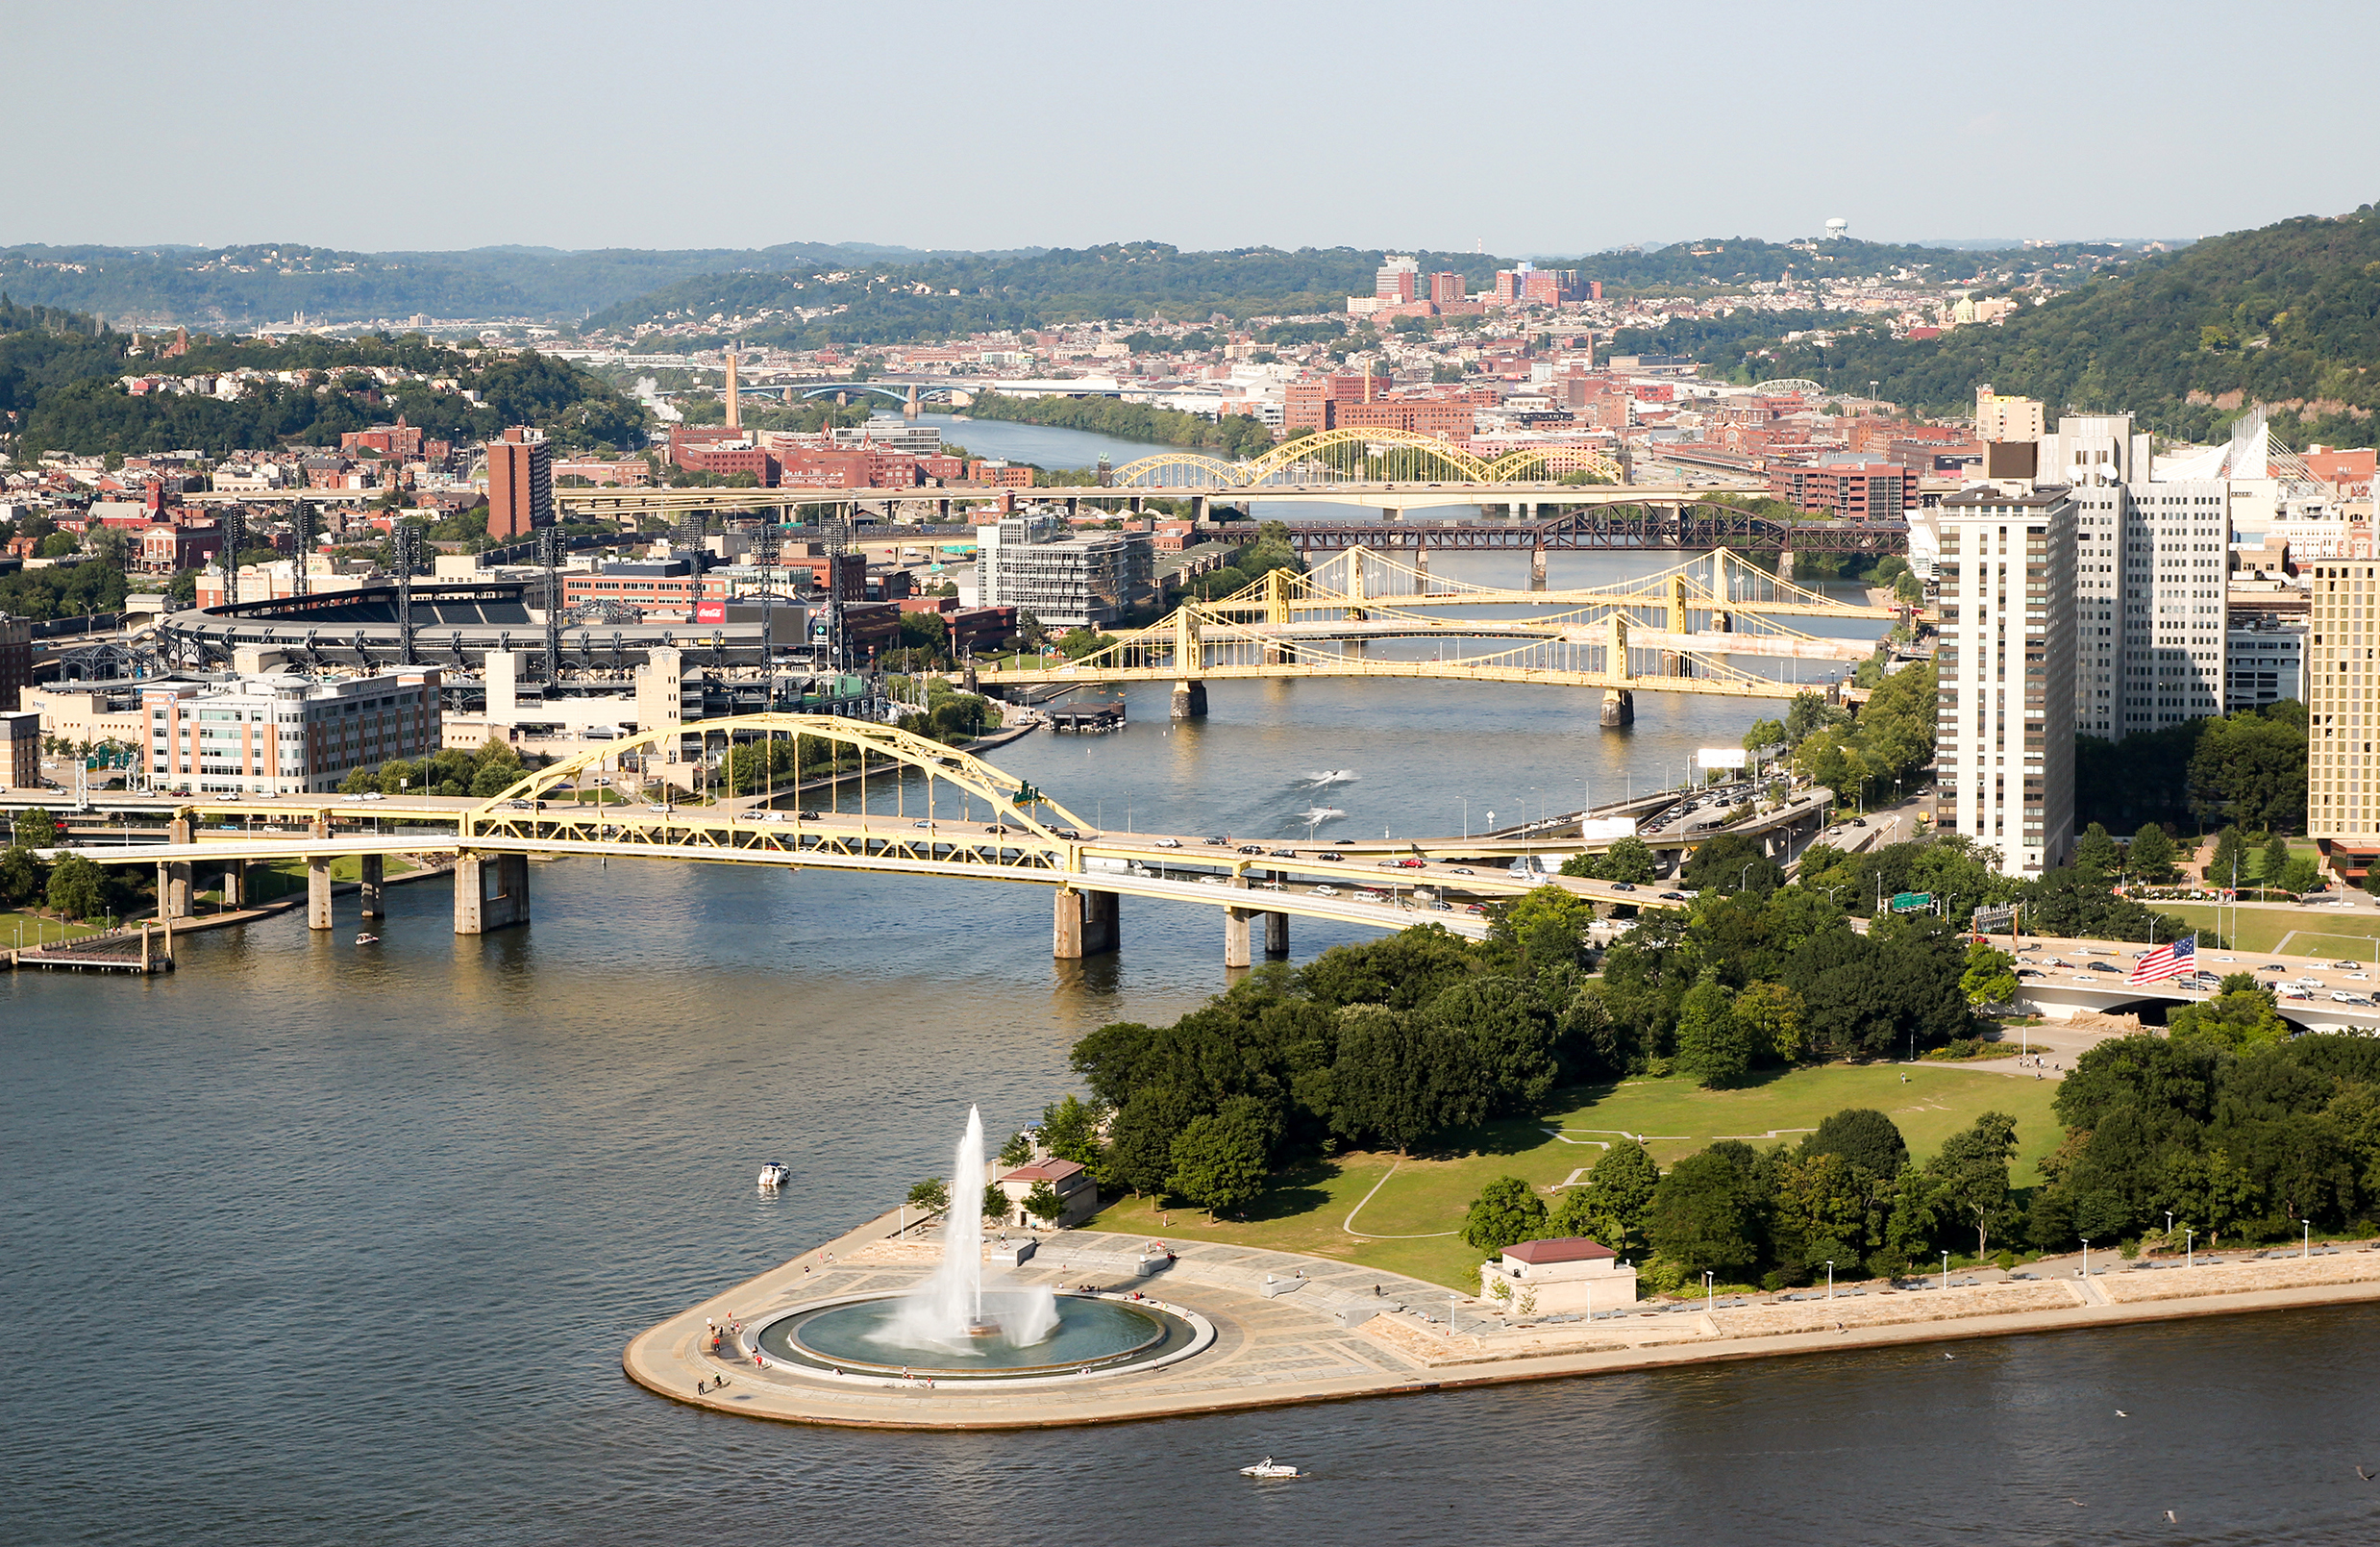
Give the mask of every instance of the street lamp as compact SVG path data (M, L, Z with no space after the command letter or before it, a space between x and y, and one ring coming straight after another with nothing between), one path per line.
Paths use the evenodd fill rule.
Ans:
M2310 1258L2310 1220L2300 1220L2304 1233L2301 1242L2301 1260Z
M1947 1261L1950 1254L1947 1250L1944 1250L1941 1254L1943 1261L1943 1287L1946 1291L1949 1285Z
M1711 1270L1705 1270L1704 1275L1706 1285L1706 1313L1715 1313L1715 1276Z
M1758 862L1757 858L1753 861L1747 861L1740 871L1739 884L1739 893L1745 890L1748 885L1748 869L1752 863Z
M2194 1267L2194 1229L2187 1229L2186 1234L2186 1267Z
M2089 1274L2088 1258L2090 1244L2090 1238L2084 1236L2082 1240L2083 1252L2083 1260L2082 1275L2087 1279Z
M1834 1297L1834 1263L1832 1260L1827 1260L1826 1266L1828 1271L1827 1291L1827 1298L1830 1302Z

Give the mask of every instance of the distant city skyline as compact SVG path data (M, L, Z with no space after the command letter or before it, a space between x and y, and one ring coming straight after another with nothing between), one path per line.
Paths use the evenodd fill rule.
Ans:
M2018 1L1960 14L1850 0L1779 11L1723 0L1686 18L1594 2L1494 24L1402 0L1368 7L1189 5L1153 13L1062 2L987 11L927 1L900 12L721 0L695 26L615 0L483 9L436 0L409 10L402 41L356 32L338 10L261 0L232 12L135 0L112 6L11 10L14 86L0 105L0 131L30 155L0 244L210 245L266 240L366 251L535 246L752 249L794 240L983 250L1153 239L1187 248L1345 246L1557 256L1706 237L1816 237L1832 216L1873 240L2193 238L2295 215L2353 210L2380 184L2367 100L2329 65L2380 51L2380 11L2341 4L2283 5L2244 30L2233 7L2183 0L2150 10ZM2225 82L2299 80L2285 138L2244 133Z

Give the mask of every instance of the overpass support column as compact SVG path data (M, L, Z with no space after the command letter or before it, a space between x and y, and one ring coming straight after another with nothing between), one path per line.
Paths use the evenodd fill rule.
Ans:
M224 907L228 911L237 911L244 907L244 881L245 861L236 860L226 864L221 872L220 885Z
M1252 910L1233 907L1226 909L1225 927L1225 964L1227 968L1245 968L1252 965L1251 932Z
M1171 704L1172 719L1182 720L1205 717L1208 713L1206 688L1202 681L1185 680L1176 682Z
M328 931L334 928L332 883L329 857L315 856L309 859L308 871L309 897L308 908L309 929L315 931Z
M1791 549L1785 549L1778 554L1775 573L1778 579L1789 582L1793 580L1795 568L1795 556Z
M1599 724L1605 728L1619 728L1633 725L1635 713L1632 692L1626 689L1606 688L1599 713Z
M1529 589L1540 591L1548 589L1548 569L1547 551L1541 542L1532 549L1530 563Z
M190 914L191 866L186 861L161 861L158 866L158 902L160 916L170 919Z
M384 918L383 896L384 869L384 857L377 854L360 856L360 913L365 918Z
M1119 925L1118 894L1110 891L1079 890L1065 886L1055 893L1054 926L1054 957L1059 960L1074 960L1117 949Z
M1263 914L1265 929L1265 953L1270 957L1286 957L1289 951L1289 916L1285 912L1270 911Z
M473 851L459 852L455 871L455 934L476 935L529 922L530 914L526 856L507 854L487 855Z

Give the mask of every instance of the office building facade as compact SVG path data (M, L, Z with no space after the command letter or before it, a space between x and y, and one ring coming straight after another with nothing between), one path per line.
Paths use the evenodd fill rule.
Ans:
M142 761L153 788L208 793L293 794L333 792L351 771L396 760L416 761L440 749L443 720L438 669L414 669L347 680L320 681L290 675L249 677L219 684L169 683L148 687L140 696L148 729Z
M490 537L508 541L554 523L552 452L542 431L524 427L508 428L502 439L487 443L489 514L488 531Z
M996 526L978 527L979 601L983 606L1011 607L1052 628L1103 630L1153 598L1153 549L1151 534L1104 531L1068 536L1054 518L1033 514L1005 517Z
M2327 561L2308 566L2311 602L2307 670L2309 754L2308 830L2335 870L2352 883L2360 883L2380 852L2380 769L2375 769L2375 743L2380 741L2380 562Z
M1943 641L1938 659L1937 824L1993 851L2003 874L2034 878L2066 862L2070 851L2073 809L2075 509L2065 488L2014 489L1982 485L1946 499L1937 513Z

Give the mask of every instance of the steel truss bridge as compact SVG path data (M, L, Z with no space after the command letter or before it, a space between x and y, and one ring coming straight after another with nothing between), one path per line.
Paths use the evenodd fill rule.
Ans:
M1777 620L1789 617L1881 623L1897 615L1892 608L1841 603L1766 573L1723 549L1626 585L1587 589L1517 590L1433 580L1425 567L1354 547L1303 576L1277 569L1225 598L1185 603L1168 616L1080 659L1045 665L976 669L979 687L1166 681L1176 685L1176 717L1202 714L1203 684L1209 680L1353 677L1484 681L1604 688L1606 723L1627 723L1639 689L1786 700L1814 688L1839 697L1844 666L1872 654L1872 643L1807 635ZM1431 657L1395 659L1367 653L1367 641L1392 638L1439 640ZM1812 682L1786 673L1782 661L1833 662L1833 681ZM1458 610L1531 608L1526 615L1465 616ZM1779 662L1772 676L1744 668L1736 661L1753 658Z
M1037 885L1056 892L1054 953L1068 958L1113 947L1119 895L1199 905L1225 911L1227 965L1248 965L1255 919L1274 950L1286 950L1286 918L1295 915L1394 931L1430 919L1466 937L1484 938L1488 922L1478 913L1415 910L1408 896L1417 883L1486 897L1522 893L1545 878L1454 873L1449 861L1551 849L1545 840L1442 839L1392 847L1425 860L1422 868L1395 871L1320 861L1310 845L1288 857L1212 847L1194 835L1100 834L1056 800L987 761L899 729L832 716L765 713L669 727L615 741L530 773L491 799L392 797L367 803L335 797L198 796L175 806L169 843L64 849L103 864L158 864L162 897L186 916L191 868L300 857L309 862L310 926L332 929L330 861L350 856L363 860L366 917L376 915L383 865L390 853L456 858L456 932L473 934L528 920L528 857L563 855L743 864ZM847 761L837 773L692 805L583 804L579 796L597 777L629 785L659 763L707 775L714 754L728 773L766 767L789 743ZM1315 894L1316 881L1401 893L1403 903ZM241 834L198 835L228 823L244 824Z

